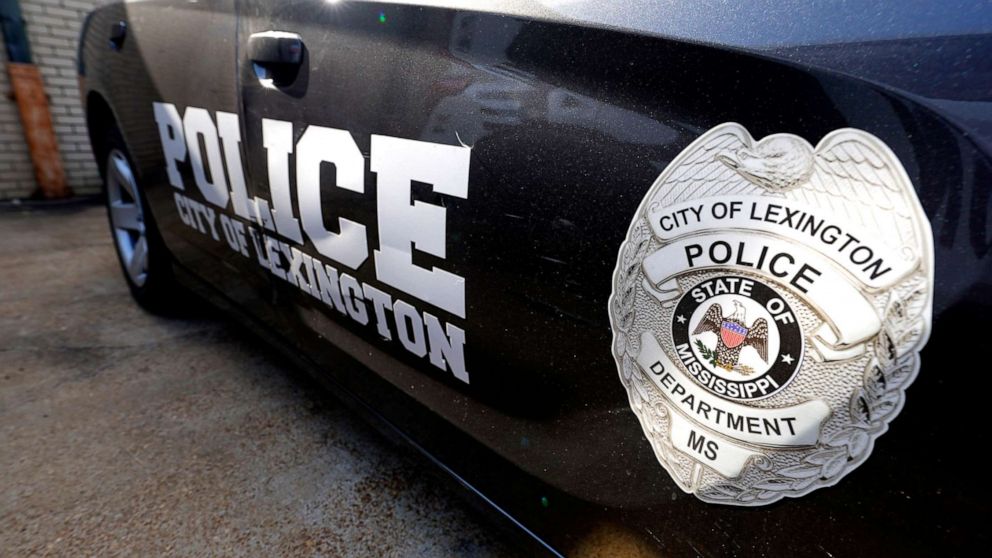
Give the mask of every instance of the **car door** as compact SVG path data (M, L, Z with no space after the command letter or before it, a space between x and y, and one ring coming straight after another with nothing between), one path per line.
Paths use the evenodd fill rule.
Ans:
M565 241L575 232L563 220L553 232L549 224L529 219L539 192L505 181L496 182L482 159L497 156L513 141L495 143L492 151L472 145L497 131L520 126L528 109L519 99L543 105L547 91L527 83L510 70L482 70L459 41L478 31L467 13L413 6L355 2L244 0L240 13L240 56L248 179L259 213L257 229L273 267L271 275L278 301L273 310L284 318L283 337L333 379L371 405L436 456L459 452L425 416L438 418L501 452L520 452L520 434L555 437L549 417L564 394L556 362L576 358L570 347L554 343L535 362L530 346L546 337L540 321L574 309L575 297L562 292L561 248L545 240L551 235ZM505 49L521 26L507 18L478 56ZM532 270L556 275L551 282L532 282L515 271L533 264ZM570 322L560 338L583 342ZM536 247L546 259L533 261L528 254ZM540 458L526 465L538 471L545 466ZM534 247L534 231L544 238Z
M423 73L390 71L407 56L402 45L390 43L438 26L437 36L446 36L449 18L417 15L383 28L388 16L375 6L308 1L283 3L249 0L242 3L240 30L242 95L248 181L257 223L252 232L263 246L277 295L276 311L285 318L286 337L306 354L320 359L331 344L342 348L397 385L401 369L434 386L442 393L457 393L474 382L465 364L466 289L463 252L466 246L458 222L465 218L472 150L460 144L452 132L439 141L423 141L427 114L419 105L433 83L442 79L450 64L434 64ZM360 378L348 377L357 391L363 391ZM423 54L413 53L410 62L429 61Z

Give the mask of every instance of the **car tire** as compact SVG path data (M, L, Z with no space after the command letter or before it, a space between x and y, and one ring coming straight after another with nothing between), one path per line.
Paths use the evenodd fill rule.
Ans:
M121 134L117 128L111 126L107 128L96 151L103 179L104 196L112 238L123 274L133 298L141 307L154 314L172 316L184 314L191 295L176 281L173 271L172 257L162 239L150 210L133 163Z

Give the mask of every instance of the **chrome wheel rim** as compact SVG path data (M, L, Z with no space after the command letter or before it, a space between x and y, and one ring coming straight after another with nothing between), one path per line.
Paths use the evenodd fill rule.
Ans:
M127 159L121 151L115 149L110 152L107 162L106 183L111 224L117 249L129 278L138 287L142 286L147 279L148 259L148 245L141 202L134 176Z

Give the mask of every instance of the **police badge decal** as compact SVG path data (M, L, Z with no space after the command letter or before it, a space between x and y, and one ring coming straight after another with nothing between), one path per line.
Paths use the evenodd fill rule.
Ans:
M919 352L929 335L933 279L932 231L906 172L891 150L880 139L857 129L839 129L825 136L815 148L799 136L775 133L756 142L740 124L724 123L705 133L677 156L654 183L636 213L620 251L609 306L614 337L613 350L630 403L658 459L682 489L707 502L750 506L766 504L834 484L868 457L877 438L902 408L905 390L919 369Z

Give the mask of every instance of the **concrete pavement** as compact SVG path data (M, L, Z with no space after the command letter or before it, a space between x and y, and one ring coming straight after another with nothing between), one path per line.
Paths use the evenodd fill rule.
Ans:
M511 553L465 505L428 473L427 465L392 445L254 339L216 318L168 320L146 314L130 300L111 244L103 207L87 205L55 211L7 211L0 213L0 555L58 555L457 556L501 556Z

